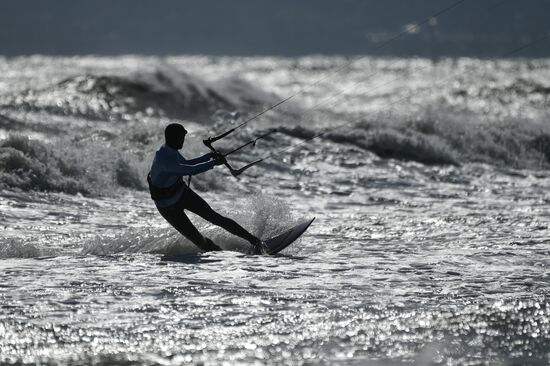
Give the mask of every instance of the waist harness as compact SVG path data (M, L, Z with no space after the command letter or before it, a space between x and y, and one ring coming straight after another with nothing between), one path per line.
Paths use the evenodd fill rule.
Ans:
M178 177L177 181L171 186L165 188L161 188L154 186L151 180L150 172L147 177L147 180L151 197L153 200L158 201L168 199L174 196L181 188L186 186L184 182L182 177Z

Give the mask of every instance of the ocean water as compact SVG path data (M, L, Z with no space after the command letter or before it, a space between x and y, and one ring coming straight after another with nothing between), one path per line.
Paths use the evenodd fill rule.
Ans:
M35 56L0 60L0 364L177 365L181 364L374 365L546 365L550 363L550 242L548 225L550 196L550 60L515 59L511 60L309 57L300 58L146 57L139 56L58 58ZM201 139L219 134L286 97L295 97L216 143L225 152L275 127L278 132L231 156L230 162L238 167L261 157L270 157L235 180L223 166L193 178L193 187L217 210L235 219L255 234L267 238L307 218L318 218L300 240L275 257L246 255L246 243L192 215L199 229L228 251L202 254L163 221L147 194L145 177L154 153L162 143L164 125L178 120L190 131L182 153L189 158L206 152Z

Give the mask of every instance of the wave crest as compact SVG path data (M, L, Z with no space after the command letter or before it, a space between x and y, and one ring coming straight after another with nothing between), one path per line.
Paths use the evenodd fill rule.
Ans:
M419 112L412 118L404 116L385 117L375 120L367 120L348 124L342 123L342 128L328 127L327 134L322 134L323 128L315 129L303 126L278 128L279 132L292 138L308 140L321 133L320 137L328 142L351 145L373 153L383 158L417 162L429 165L457 165L465 163L487 163L495 165L505 165L520 168L540 168L550 163L550 131L543 121L520 121L516 119L502 120L483 120L479 117L454 113L443 108L429 108Z
M135 158L122 153L103 148L91 151L89 146L79 149L74 146L63 144L50 144L19 135L10 135L7 139L0 141L0 185L7 187L24 190L64 192L71 194L79 193L93 195L98 195L122 187L142 190L146 189L144 167L139 165Z
M245 108L267 104L277 98L236 77L224 79L212 84L185 72L166 66L159 65L152 71L141 71L126 75L116 75L88 74L72 76L54 84L40 89L28 89L15 95L7 95L0 97L0 107L21 111L43 111L53 114L75 116L100 120L129 120L142 118L146 116L182 119L200 119L208 122L208 117L218 109L234 110L240 107Z
M38 248L35 244L29 242L21 239L11 238L0 240L0 259L13 258L36 258L42 256L51 254L46 252L46 250Z

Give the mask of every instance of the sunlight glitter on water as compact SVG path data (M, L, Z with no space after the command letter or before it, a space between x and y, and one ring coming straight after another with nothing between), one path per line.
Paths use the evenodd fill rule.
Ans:
M318 217L302 239L275 258L244 255L248 244L193 216L201 231L229 252L202 254L161 219L147 195L143 181L164 126L181 107L176 100L199 98L201 110L184 122L192 132L184 153L190 156L205 152L200 139L226 127L223 121L209 121L220 101L207 93L212 92L246 114L285 96L350 60L318 57L300 59L177 57L164 60L134 56L118 58L35 58L27 62L4 60L14 72L1 76L0 130L20 133L0 140L0 227L0 362L62 364L246 364L499 365L518 364L545 365L550 361L548 211L550 180L544 169L548 164L545 142L549 132L544 113L549 101L543 81L550 70L547 61L515 61L380 59L355 60L337 79L307 90L293 103L235 134L221 146L229 148L275 125L284 125L275 137L233 157L237 166L315 135L322 127L358 120L356 124L332 132L250 170L238 181L221 169L193 178L193 186L213 207L262 237L269 237L306 218ZM348 91L345 98L308 113L306 106L324 99L333 87L342 91L363 78L367 87ZM448 75L454 79L444 85L435 82ZM169 103L158 95L159 89L170 94ZM393 103L412 91L406 102ZM389 82L410 74L397 85ZM368 83L388 85L369 89ZM171 86L165 80L178 80Z

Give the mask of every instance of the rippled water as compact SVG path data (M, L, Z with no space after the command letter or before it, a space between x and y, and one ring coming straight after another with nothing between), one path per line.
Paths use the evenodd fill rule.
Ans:
M33 58L0 60L0 226L0 362L5 364L34 363L59 364L203 364L544 365L550 363L550 308L548 304L550 273L548 141L549 63L543 60L492 61L460 60L304 58L300 59L179 57L164 59L136 57L112 58ZM199 140L234 125L213 115L216 111L237 109L246 117L308 85L307 89L282 108L248 125L219 146L230 148L274 126L283 126L278 134L231 159L237 166L313 136L323 127L345 126L251 169L238 182L221 168L194 178L194 187L216 208L262 237L269 237L303 219L318 217L302 239L275 258L244 255L246 243L194 217L201 230L228 251L202 254L166 224L156 212L145 190L144 177L153 153L162 141L162 125L181 117L190 131L184 152L188 157L205 151Z

